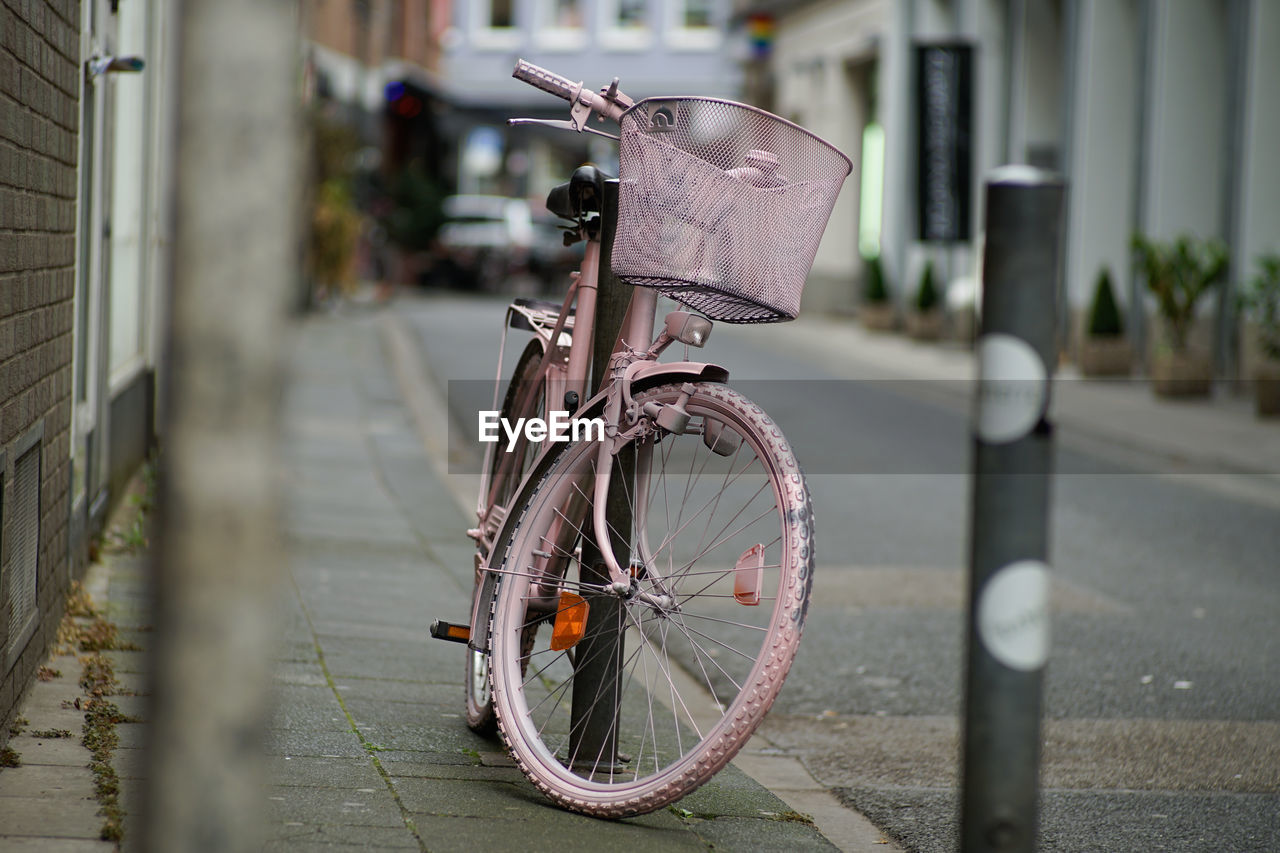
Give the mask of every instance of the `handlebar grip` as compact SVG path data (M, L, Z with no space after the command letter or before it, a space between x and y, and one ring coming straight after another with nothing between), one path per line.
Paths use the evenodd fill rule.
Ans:
M521 59L517 61L512 76L539 89L566 100L572 101L581 84Z

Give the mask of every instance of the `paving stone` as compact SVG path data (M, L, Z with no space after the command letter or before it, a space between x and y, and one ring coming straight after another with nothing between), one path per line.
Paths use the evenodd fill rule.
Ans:
M147 753L143 749L133 748L118 748L112 753L111 764L118 778L135 780L145 778Z
M36 739L24 734L11 740L9 746L19 754L24 765L53 765L73 767L87 767L90 757L90 752L81 745L78 736L67 739L52 739L46 740Z
M9 853L111 853L117 849L115 843L98 839L84 839L57 837L22 837L11 835L0 834L0 848Z
M0 772L0 797L21 797L47 799L62 796L73 798L91 799L94 795L94 788L90 774L81 768L56 765L25 764L17 768L7 768Z
M335 853L342 851L393 850L420 850L419 844L408 828L402 824L398 827L356 826L329 823L313 824L296 821L277 821L268 824L263 851L304 851L317 850Z
M356 758L331 758L304 756L276 756L269 759L266 779L274 786L349 788L385 788L386 784L367 756Z
M421 641L405 641L395 642L357 637L336 637L329 635L321 638L327 667L334 680L353 677L374 677L407 680L440 681L446 672L452 680L460 681L461 666L457 645L431 640L429 645L424 633Z
M731 764L707 782L675 804L676 808L685 810L697 815L713 815L719 817L770 818L785 814L790 810L783 801L770 794L760 794L756 783Z
M403 815L384 785L379 789L368 788L368 792L343 787L273 786L267 795L267 817L270 824L297 822L315 824L339 824L351 827L403 827Z
M303 731L350 731L351 725L331 688L326 685L321 687L293 685L277 685L273 691L273 712L271 724L273 728Z
M465 781L476 780L519 784L525 778L516 766L502 767L487 766L476 763L477 759L470 756L456 756L428 753L388 752L379 755L379 761L395 784L408 779L432 779Z
M264 738L264 748L268 755L306 756L317 757L342 757L353 758L365 755L366 751L355 734L349 731L342 732L324 731L319 732L282 729L269 729Z
M133 723L121 723L116 726L116 732L118 739L119 747L135 749L146 747L147 727L141 724Z
M0 807L4 812L4 826L2 831L7 835L26 836L43 836L65 839L99 839L103 819L97 815L98 805L95 801L76 796L44 799L33 797L0 797ZM0 849L5 849L7 842L0 845Z
M421 835L428 840L431 853L466 853L477 850L555 851L559 853L595 853L603 850L706 851L708 847L679 823L659 826L647 822L651 816L620 821L604 821L562 813L549 816L534 812L512 820L498 816L461 818L414 815L413 819Z
M691 830L712 849L737 850L749 850L755 853L798 853L802 851L833 851L838 850L811 826L800 822L732 817L722 817L714 819L690 823Z

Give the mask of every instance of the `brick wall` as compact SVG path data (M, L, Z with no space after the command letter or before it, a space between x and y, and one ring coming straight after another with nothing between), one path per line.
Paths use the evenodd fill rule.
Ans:
M3 488L0 501L0 742L5 741L18 698L49 651L72 572L67 553L68 502L76 247L75 243L79 106L80 3L75 0L0 0L0 453ZM34 635L10 657L10 591L15 537L22 538L14 523L16 461L34 439L40 446L39 532L35 606L38 614Z

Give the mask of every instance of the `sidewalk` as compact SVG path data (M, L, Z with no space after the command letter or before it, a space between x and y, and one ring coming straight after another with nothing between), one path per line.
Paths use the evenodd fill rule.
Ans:
M98 561L87 571L83 589L96 614L76 617L80 638L60 637L61 649L47 662L19 712L19 730L8 743L22 764L0 771L0 851L114 851L117 832L129 833L141 778L142 716L145 712L143 650L150 635L145 571L147 557L141 527L133 527L141 512L133 498L144 490L139 478L132 486L107 523L108 532ZM104 752L94 754L85 742Z
M270 737L273 759L269 850L331 849L506 850L590 850L616 846L632 850L831 850L832 845L778 798L732 767L674 808L623 821L599 821L556 809L529 784L503 753L500 743L471 734L461 717L463 648L428 638L425 628L433 618L462 620L468 612L473 570L466 518L428 456L445 436L420 420L433 414L424 386L413 387L415 360L402 338L387 335L391 314L375 314L310 320L301 329L286 410L294 594L284 618L286 653L278 668L280 710Z
M732 766L674 808L623 821L594 820L557 809L539 794L506 757L499 742L472 734L461 719L463 648L427 637L432 618L466 618L472 579L472 548L463 533L468 522L429 460L418 427L404 401L384 339L386 314L309 318L299 327L284 415L287 535L293 546L292 567L279 612L282 641L276 653L276 713L267 732L266 850L593 850L612 846L635 851L708 850L820 851L837 849L808 820ZM36 683L20 712L28 722L11 743L23 765L0 772L0 849L31 851L108 851L116 845L101 838L107 822L96 799L92 755L82 742L86 701L75 656L50 660L51 681ZM128 850L142 736L141 651L111 651L120 688L112 698L129 721L115 726L119 744L111 755ZM98 607L119 624L129 647L145 637L145 605L145 550L109 556L91 571L88 585Z

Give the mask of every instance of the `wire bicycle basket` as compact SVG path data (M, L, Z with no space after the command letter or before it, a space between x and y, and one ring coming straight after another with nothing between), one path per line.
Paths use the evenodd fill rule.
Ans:
M851 168L850 160L828 143L798 125L754 107L720 99L700 97L665 97L640 100L621 117L619 211L612 252L612 271L626 282L655 289L717 320L732 323L766 323L794 319L799 311L801 294L822 235L840 189Z

